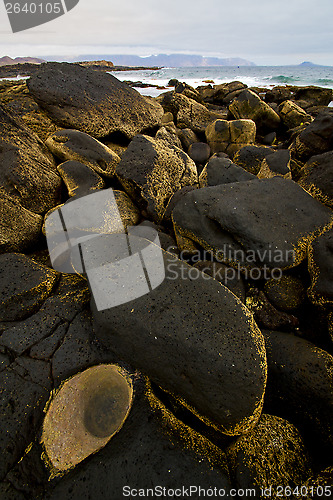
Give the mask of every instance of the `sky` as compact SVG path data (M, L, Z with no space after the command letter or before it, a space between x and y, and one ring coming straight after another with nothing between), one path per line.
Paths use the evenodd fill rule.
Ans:
M333 66L333 0L208 0L167 0L163 3L159 0L80 0L77 6L64 15L41 26L13 34L11 30L4 4L0 2L0 55L41 57L55 55L66 58L75 57L81 54L126 54L148 55L162 53L185 53L224 57L239 57L252 61L258 65L277 65L298 64L304 61L311 61L317 64Z

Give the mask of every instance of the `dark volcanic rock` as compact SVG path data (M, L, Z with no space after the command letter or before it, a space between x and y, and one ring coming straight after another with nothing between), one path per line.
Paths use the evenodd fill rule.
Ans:
M113 132L120 132L131 138L143 131L156 127L159 123L164 111L156 102L146 99L136 91L109 74L95 71L76 65L65 63L48 63L41 65L36 73L29 80L27 84L31 94L39 105L44 108L55 122L67 128L74 128L98 138L107 136Z
M231 112L235 119L251 119L256 123L258 130L273 130L279 127L280 121L279 115L255 93L247 88L241 92L233 101L229 106L229 111Z
M269 90L268 89L265 95L265 102L270 103L275 103L279 104L283 102L283 101L290 100L292 96L292 93L290 89L285 86L277 86Z
M267 331L263 331L266 345L268 366L268 382L266 392L265 402L269 411L288 419L302 431L306 431L308 438L314 441L318 440L317 445L332 450L333 442L333 395L332 391L333 377L333 359L331 355L309 342L286 333Z
M262 161L260 170L257 175L259 179L270 178L276 176L280 176L286 179L291 179L290 160L290 150L280 150L275 151L271 154L266 156Z
M210 156L211 152L211 150L208 144L202 142L198 142L193 144L189 147L188 153L191 159L197 164L204 165L208 160Z
M184 186L191 185L197 183L197 172L195 164L186 153L175 147L171 148L162 141L155 140L148 136L138 135L131 142L117 167L116 172L117 177L125 189L130 195L134 199L158 222L163 218L167 203L171 196L178 190Z
M210 122L223 117L221 114L209 110L203 105L179 93L171 92L173 93L166 93L161 96L160 102L166 112L170 112L173 114L175 122L178 128L184 129L189 128L196 133L203 133Z
M122 428L98 454L92 456L64 477L48 483L48 492L44 495L45 500L55 500L61 498L68 500L74 500L88 498L111 498L115 500L124 497L135 498L145 491L156 491L156 497L168 492L173 497L172 489L181 494L178 498L185 498L189 493L190 486L197 489L192 491L192 496L198 492L199 487L207 489L214 487L225 492L225 498L230 499L230 486L228 469L225 454L212 443L177 419L173 415L155 396L149 388L143 387L142 379L136 374L137 381L134 385L134 399L132 408ZM186 489L183 496L182 488Z
M189 128L184 128L186 129L178 129L177 133L185 150L188 151L189 147L193 144L197 142L199 142L199 140L195 133Z
M207 250L212 251L218 260L236 265L241 265L249 268L264 265L271 267L284 268L296 266L306 257L307 245L316 235L332 222L333 212L314 199L294 182L280 177L255 181L240 182L204 188L188 193L176 206L172 214L176 236L186 239L182 249L187 249L185 245L195 242Z
M304 301L305 297L305 289L301 280L294 276L288 275L284 275L278 279L271 279L266 282L264 288L265 293L272 304L282 310L287 311L291 311L300 307Z
M0 188L1 211L2 210L0 225L0 253L7 252L22 252L31 249L38 241L41 234L43 219L40 215L34 213L24 208L18 203L16 199L8 195L3 188Z
M332 228L322 234L309 245L309 254L308 267L311 278L311 286L308 292L310 298L315 304L322 305L329 303L333 305L333 230Z
M0 127L1 131L0 148L0 182L1 190L23 207L32 212L40 214L44 213L59 203L61 179L57 174L53 157L35 134L8 114L0 106Z
M281 118L284 125L289 129L297 127L306 123L311 123L312 119L311 115L307 114L302 108L293 102L288 100L281 103L279 107L279 114Z
M313 196L326 205L333 208L333 151L329 151L329 152L311 157L309 161L304 166L299 173L299 184Z
M273 150L271 148L264 146L256 146L246 146L241 149L234 155L233 160L236 164L252 174L257 175L261 167L262 160L268 155L272 154Z
M217 281L204 274L182 262L173 255L163 252L166 277L162 283L148 294L119 306L97 311L93 299L91 304L93 312L96 337L120 358L141 370L166 391L174 395L204 420L209 422L222 432L231 435L238 435L248 431L254 425L260 416L266 376L265 354L261 334L248 310L231 292ZM107 242L101 241L99 260L108 263ZM105 275L105 287L110 278ZM192 271L197 276L193 280Z
M256 176L248 172L234 163L229 158L222 158L217 156L213 156L204 168L199 177L199 183L200 187L214 186L222 184L252 180L256 180Z
M0 256L0 321L17 321L25 318L37 311L47 298L52 292L59 278L58 273L51 269L36 263L28 258L24 255L16 254L4 254Z
M62 161L71 160L79 161L92 169L99 174L109 177L114 175L116 167L120 160L119 156L106 146L89 135L77 130L61 130L52 135L46 140L46 144L53 154Z
M284 488L288 487L293 488L298 487L304 483L311 473L310 462L301 436L296 427L287 421L275 416L263 414L254 429L249 433L241 437L226 450L231 474L238 488L244 489L249 488L255 488L259 499L261 496L261 488L272 488L271 498L279 498L277 486ZM280 498L287 499L291 496L282 494Z
M242 276L238 275L236 271L232 268L221 263L209 260L204 261L200 261L192 265L202 272L212 277L220 282L236 295L244 304L245 302L245 284Z
M300 100L304 100L308 102L313 106L319 106L317 105L327 106L333 99L332 89L324 88L313 86L306 87L302 87L298 88L295 94L295 99Z
M295 141L289 148L294 156L302 160L306 160L314 155L318 155L330 151L333 147L333 115L322 113L317 116L313 122L309 125L297 136Z
M77 161L71 161L69 160L59 165L57 169L65 184L68 190L69 197L76 196L80 196L88 194L93 191L104 188L105 184L104 180L92 169L88 166Z

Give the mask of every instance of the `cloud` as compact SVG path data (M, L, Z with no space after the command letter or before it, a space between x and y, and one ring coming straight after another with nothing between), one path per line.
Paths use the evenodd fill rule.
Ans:
M333 33L331 28L332 10L332 0L285 0L270 3L265 0L239 0L235 2L216 0L208 2L198 2L191 0L170 0L161 3L156 0L124 0L120 3L113 0L80 0L79 4L67 14L43 26L15 34L11 34L8 20L2 3L3 13L0 24L0 45L2 54L15 55L38 55L61 54L67 55L87 53L114 53L125 52L143 55L153 52L188 52L227 57L244 57L257 63L268 64L298 63L306 59L315 58L314 62L325 64L332 64Z

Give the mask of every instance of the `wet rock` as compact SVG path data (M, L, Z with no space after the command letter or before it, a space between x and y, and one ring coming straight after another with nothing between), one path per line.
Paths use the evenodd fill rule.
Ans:
M97 310L94 300L91 304L93 312L96 337L120 358L141 370L166 391L176 396L205 421L209 422L222 432L231 435L238 435L248 431L259 418L265 384L265 355L260 332L248 311L230 291L214 279L197 271L170 254L163 252L166 276L163 282L148 294L124 304L109 309ZM105 243L101 243L99 260L107 262L109 257L105 252ZM192 279L191 272L196 273L196 279ZM105 286L109 286L106 275ZM215 311L222 311L221 316Z
M120 160L119 156L106 146L87 134L76 130L60 130L47 139L46 144L53 154L62 161L73 160L82 163L86 165L99 174L110 178L114 175L116 167Z
M213 153L224 152L231 155L246 145L252 144L255 142L256 126L252 120L235 120L231 121L223 120L215 120L207 126L205 133L207 141Z
M137 200L141 208L147 210L148 214L153 217L158 223L163 217L167 203L170 198L176 191L184 186L197 183L197 173L195 164L183 151L177 148L169 148L163 142L157 141L147 136L136 136L130 144L126 152L123 156L117 168L116 173L117 177L131 197Z
M204 168L199 177L199 183L200 187L214 186L222 184L252 180L256 180L256 176L248 172L234 163L229 158L222 158L217 156L213 156Z
M299 106L295 103L289 100L288 100L281 103L279 107L279 114L281 118L283 124L289 129L297 127L306 123L311 123L312 119L311 115L309 115Z
M133 398L133 387L130 374L117 365L103 364L89 368L66 381L53 397L48 407L44 421L41 441L44 445L47 456L51 466L58 472L66 471L74 467L90 455L98 451L105 446L115 433L119 432L130 411Z
M259 179L271 178L275 176L280 176L286 179L291 179L290 160L290 150L279 150L269 155L266 156L262 161L260 170L257 175Z
M254 429L249 433L241 437L233 444L226 451L232 478L233 478L238 489L255 489L259 499L262 495L262 489L272 488L270 496L274 498L282 498L286 500L291 497L285 494L279 495L287 487L294 488L303 484L311 473L309 457L300 434L296 427L287 421L275 416L263 414ZM278 485L282 490L277 490Z
M257 175L261 167L262 160L273 152L271 148L263 146L256 146L246 146L239 150L233 157L234 162L245 170L249 172L254 175Z
M307 341L289 334L264 330L263 334L265 338L268 367L268 381L265 400L267 410L288 420L297 426L315 446L321 447L323 454L326 449L332 452L333 438L333 398L332 394L333 372L333 359L330 354Z
M290 100L292 96L292 92L291 91L288 87L284 86L276 86L266 92L265 97L265 102L270 103L275 103L280 104L284 101Z
M291 311L300 307L306 298L305 289L302 280L301 280L295 276L284 274L281 278L268 280L265 284L264 289L266 295L272 304L279 309L285 311Z
M256 124L258 130L273 130L279 127L280 121L279 115L255 93L247 88L241 92L233 101L229 106L229 111L231 112L235 119L252 119Z
M311 286L308 291L309 298L314 304L318 305L333 304L333 230L332 228L319 236L309 245L308 269L311 277Z
M195 242L205 249L212 251L219 261L246 268L258 267L287 268L297 266L306 256L308 243L321 231L332 222L332 211L315 200L294 182L280 177L268 179L240 182L204 188L189 193L176 205L172 215L174 224L175 234L191 243ZM186 249L186 242L179 248Z
M0 125L1 133L0 156L0 180L1 192L7 199L7 196L19 205L32 212L41 214L59 203L61 180L56 171L55 164L52 156L37 136L21 123L17 122L14 118L0 107ZM11 218L14 219L14 213L10 213ZM10 206L7 201L7 212Z
M329 151L329 152L311 157L310 159L299 172L299 184L313 196L326 205L333 208L333 151Z
M0 225L0 253L7 252L21 252L31 250L38 242L41 235L43 220L41 216L26 209L19 204L15 198L7 195L1 187L0 189L0 198L2 206L2 219Z
M204 165L208 160L210 156L211 152L211 150L208 144L202 142L198 142L193 144L189 147L188 153L191 159L197 164Z
M293 156L304 161L315 155L319 155L331 150L333 147L333 115L323 113L317 116L314 121L303 130L296 138L294 142L289 148Z
M69 197L76 196L83 196L91 192L105 187L105 182L92 168L78 161L71 161L69 160L59 165L57 169L65 184L68 190Z
M125 495L130 497L142 495L148 488L153 490L160 485L161 493L177 489L185 488L184 495L188 495L190 486L197 489L192 491L192 495L196 494L199 486L206 489L214 487L225 492L225 498L229 498L230 485L227 465L224 453L209 441L174 417L153 394L151 390L142 386L142 379L137 374L134 383L134 399L132 408L122 428L98 454L92 456L78 467L61 479L49 483L45 499L52 500L63 498L70 500L92 496L100 498L109 496L111 491L114 498L120 498Z
M173 114L175 122L178 128L183 129L189 128L196 133L203 133L210 122L223 117L220 114L209 110L203 105L179 93L171 92L173 93L167 93L163 95L160 101L165 111Z
M318 87L314 86L309 86L307 87L299 87L296 91L295 95L295 99L300 100L304 100L308 102L313 106L320 106L318 105L327 106L333 99L332 89Z
M18 321L26 318L37 311L45 301L51 294L55 287L59 278L59 274L53 270L44 266L40 265L21 254L12 253L0 255L0 321Z
M141 132L158 126L163 113L161 106L156 102L146 99L136 91L109 74L95 71L76 65L65 63L52 63L41 64L38 70L27 82L30 93L36 101L49 115L56 123L66 128L76 129L98 138L104 137L114 132L120 132L130 138Z

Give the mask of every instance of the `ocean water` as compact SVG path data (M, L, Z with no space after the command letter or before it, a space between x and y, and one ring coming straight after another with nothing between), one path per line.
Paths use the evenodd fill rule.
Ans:
M170 79L175 78L194 87L207 84L204 80L212 80L214 85L238 80L250 86L269 88L279 85L288 85L303 86L314 85L329 88L333 88L333 67L313 66L258 66L248 67L244 66L242 67L200 67L178 68L163 68L159 70L148 70L116 72L110 72L120 80L139 81L157 86L167 86ZM138 89L142 94L156 96L163 92L163 90L152 88Z

